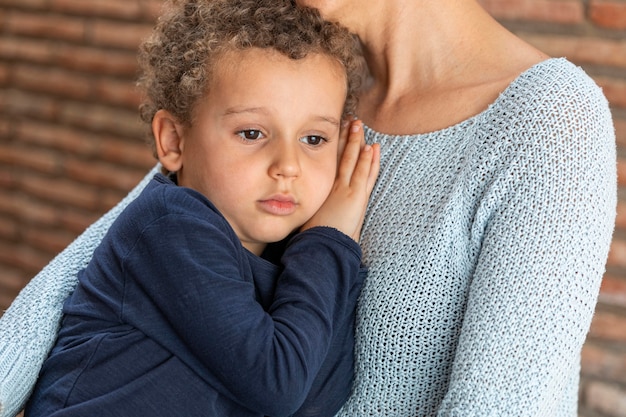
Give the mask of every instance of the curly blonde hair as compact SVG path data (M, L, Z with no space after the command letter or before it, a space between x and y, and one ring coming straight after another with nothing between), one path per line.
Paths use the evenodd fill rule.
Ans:
M357 101L356 93L361 83L362 60L356 38L340 25L323 20L316 9L295 6L291 0L170 0L165 12L158 21L151 35L140 47L139 56L141 74L138 84L145 94L144 101L140 107L140 114L143 121L150 125L156 112L161 109L169 111L182 123L190 125L192 121L194 105L207 91L214 66L224 52L257 48L271 48L294 60L301 59L312 53L319 53L337 60L346 71L347 94L344 109L344 116L354 113Z

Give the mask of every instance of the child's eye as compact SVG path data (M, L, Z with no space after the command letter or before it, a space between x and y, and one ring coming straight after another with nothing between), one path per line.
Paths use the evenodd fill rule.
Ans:
M317 135L309 135L301 138L300 140L304 143L308 145L316 146L322 144L327 141L327 139L321 136Z
M263 137L263 133L259 130L253 129L247 129L237 132L237 134L243 139L252 141L257 140Z

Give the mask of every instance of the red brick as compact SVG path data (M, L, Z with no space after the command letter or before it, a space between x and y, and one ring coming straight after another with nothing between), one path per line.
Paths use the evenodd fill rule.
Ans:
M614 122L616 137L616 141L618 145L618 147L621 147L626 148L626 120L617 118L614 118Z
M31 121L24 123L17 124L15 137L22 142L31 144L43 147L47 147L89 157L97 154L98 142L98 137L94 134L76 129L69 128L43 122Z
M90 210L97 209L99 202L99 192L92 187L88 187L66 179L52 179L34 175L24 175L20 180L24 191L32 195L45 201L49 201L79 207Z
M0 214L8 218L16 218L16 214L19 213L19 209L17 200L15 196L17 194L15 190L8 191L0 188Z
M584 37L557 35L540 35L528 33L520 33L520 36L539 49L552 56L559 57L563 56L578 64L590 64L622 68L626 68L626 41L606 38L592 37Z
M5 215L0 215L0 238L3 240L16 240L19 234L19 229L17 223L13 217L9 217Z
M621 417L626 415L626 391L622 388L616 385L598 381L593 381L587 384L583 397L587 407L595 411L600 412L609 417Z
M18 295L18 291L8 290L3 289L0 286L0 318L4 313L4 312L10 305L14 299ZM23 411L15 417L24 417Z
M41 64L49 64L53 62L54 50L52 43L41 39L36 41L34 41L22 38L4 38L0 37L0 58L2 58L13 61L26 61Z
M6 113L9 106L9 98L8 100L9 89L3 86L1 87L0 88L0 117L2 117L3 113Z
M55 120L58 116L59 109L57 101L43 95L34 94L12 89L3 92L5 103L0 98L0 114L26 117L34 119L42 119Z
M157 163L157 159L153 156L149 145L139 140L135 142L128 142L124 143L118 140L109 139L100 142L100 157L104 160L145 169L146 171Z
M589 15L592 22L596 25L605 28L618 30L622 30L626 29L626 3L615 1L592 0L589 5Z
M130 81L122 82L116 81L109 79L101 79L94 84L94 94L104 103L124 106L125 107L137 111L138 108L141 101L141 95L136 87L134 82Z
M29 247L35 248L47 253L54 254L59 253L73 241L76 236L63 229L43 229L39 228L35 229L31 228L26 228L23 232L23 241L29 245Z
M563 24L580 24L584 22L584 8L582 2L566 0L482 0L480 2L486 10L496 18L506 20L539 21Z
M137 56L136 51L124 51L102 50L91 48L69 45L63 45L58 47L56 54L56 60L59 65L71 69L96 74L114 75L118 77L124 77L135 80L137 72Z
M94 132L104 132L121 135L123 137L141 137L144 131L143 126L138 115L137 111L125 110L113 107L72 102L66 102L60 107L59 120L75 126L89 129Z
M614 238L611 244L610 250L608 255L607 266L623 268L626 268L626 242L618 238Z
M9 307L10 304L27 282L27 277L24 272L17 269L4 266L0 266L0 317L5 309Z
M17 6L22 8L37 9L43 10L47 8L48 4L48 0L1 0L2 6Z
M13 77L15 87L28 91L33 91L39 93L49 93L53 95L73 99L89 99L94 93L92 85L93 81L79 74L65 71L48 68L40 68L21 65L16 67L15 73Z
M85 16L90 16L109 17L121 19L137 19L142 17L140 3L136 0L91 0L87 1L83 0L50 0L50 8L55 11L64 13L75 14Z
M11 190L17 188L18 184L17 178L18 176L16 172L12 168L7 165L0 164L0 190ZM3 204L0 200L0 206Z
M621 229L626 231L626 201L619 200L617 206L617 214L616 218L615 225L617 229ZM616 236L614 236L614 240L615 239L619 238Z
M126 169L106 163L98 161L82 161L74 159L68 159L64 165L66 178L78 180L84 183L106 188L114 188L123 191L127 191L134 187L138 181L137 170L131 169Z
M96 211L86 211L72 207L67 204L60 205L54 202L38 200L30 196L23 193L7 192L0 189L0 219L6 222L11 222L17 227L16 231L23 231L26 227L30 227L36 230L43 228L63 230L73 235L77 235L83 231L89 225L96 221L100 216L108 207L100 208Z
M626 307L626 277L622 277L610 274L606 274L603 278L599 298L599 302L603 304L622 307Z
M13 145L9 143L4 143L0 142L0 165L4 165L8 167L14 168L13 157L16 152Z
M140 139L130 140L121 140L117 137L109 135L100 135L78 129L62 127L43 122L18 123L14 137L21 142L36 146L57 149L84 158L95 158L115 164L120 164L147 170L157 162L152 155L149 146Z
M60 218L60 210L63 210L56 204L51 204L47 202L35 199L30 196L21 193L19 194L14 194L10 197L14 200L13 214L14 218L22 224L28 224L47 227L57 226Z
M145 24L127 23L104 21L98 21L90 25L90 40L96 45L124 48L131 50L136 50L143 39L147 38L152 30L153 24Z
M614 78L604 77L595 77L595 81L602 87L605 95L610 103L612 107L626 108L626 79L622 80Z
M141 0L142 6L143 14L146 19L150 21L156 22L157 18L162 14L165 2L162 0Z
M67 208L61 212L58 224L58 227L65 229L77 236L85 230L90 225L99 219L108 207L99 209L100 210L87 212L65 207ZM104 201L100 206L104 206Z
M4 290L10 290L16 294L20 291L24 284L23 280L24 276L23 272L17 269L4 267L0 267L0 287Z
M34 14L19 12L12 12L7 19L7 26L5 30L10 33L40 37L50 39L60 39L78 42L83 40L85 35L85 22L81 19L55 15L43 14Z
M60 157L58 153L51 152L45 149L29 148L20 147L9 145L4 143L0 143L0 162L15 167L25 168L29 170L35 171L46 174L56 174L60 172Z
M121 192L113 190L106 190L102 195L102 201L104 210L108 210L118 204L127 194L127 192ZM138 183L139 179L135 182Z
M626 316L618 314L613 312L609 312L598 309L594 315L589 335L592 339L621 343L626 343Z
M626 159L622 158L623 157L618 157L617 159L617 163L618 185L620 186L626 186Z
M49 253L42 252L26 245L21 244L17 245L13 243L6 244L5 242L0 242L0 264L14 268L23 270L26 275L33 276L47 264L54 255Z
M0 62L0 87L3 87L9 84L10 77L10 73L11 71L8 65L6 65Z
M583 347L581 361L582 375L599 378L613 382L626 383L626 352L619 349L611 349L605 346L597 345L591 342L587 342Z
M11 139L14 135L14 127L15 123L12 121L7 119L3 119L0 115L0 138L4 138L5 141L8 142L10 137Z

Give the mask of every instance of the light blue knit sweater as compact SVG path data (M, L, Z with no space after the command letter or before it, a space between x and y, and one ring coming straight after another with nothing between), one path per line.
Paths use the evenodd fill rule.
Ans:
M582 71L564 59L551 59L533 67L512 83L487 110L457 125L429 134L393 137L366 129L368 141L381 143L382 169L371 199L361 241L370 273L359 302L356 333L356 378L353 392L340 416L576 416L580 351L589 327L612 235L616 202L616 177L614 132L608 105L599 88ZM20 409L33 385L41 363L54 340L63 300L75 285L76 272L84 266L113 218L143 185L87 231L49 265L24 289L0 321L0 386L1 416L12 416Z

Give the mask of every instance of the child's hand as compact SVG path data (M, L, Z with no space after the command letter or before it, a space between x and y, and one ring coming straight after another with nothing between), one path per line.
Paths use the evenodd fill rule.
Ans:
M304 230L316 226L328 226L338 229L358 242L367 204L379 172L380 154L380 148L378 144L370 145L365 145L362 123L354 120L348 127L347 140L338 168L337 177L330 194L325 202L315 215L300 229Z

